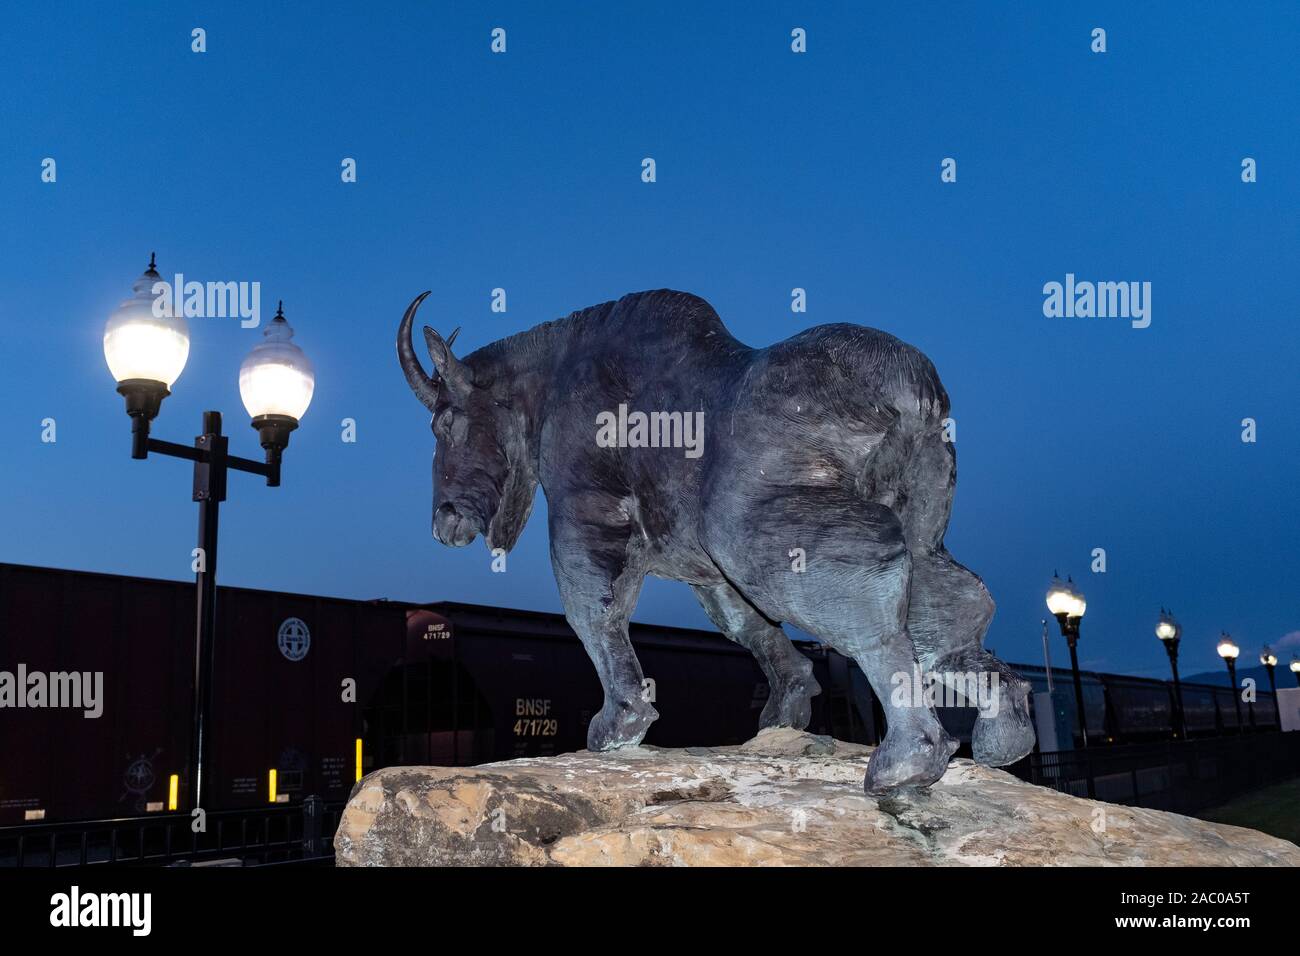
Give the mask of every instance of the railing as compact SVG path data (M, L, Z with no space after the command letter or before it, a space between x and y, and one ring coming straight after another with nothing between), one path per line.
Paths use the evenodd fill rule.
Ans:
M1189 814L1227 802L1238 795L1300 776L1300 733L1271 732L1221 738L1209 738L1151 744L1117 745L1078 750L1032 754L1006 769L1025 781L1081 796L1093 796L1102 801Z
M100 820L0 827L0 867L49 867L99 865L158 865L199 864L230 860L232 865L327 862L332 861L332 840L345 804L326 804L320 797L308 797L303 804L208 812L205 833L194 833L189 812ZM1300 776L1300 733L1270 733L1150 744L1116 745L1080 750L1031 754L1006 770L1028 782L1113 803L1173 811L1188 814L1230 801L1234 796Z
M184 812L125 818L0 827L0 867L49 867L100 865L155 865L198 864L224 860L239 861L239 865L332 860L332 840L345 804L326 804L320 797L310 797L298 805L207 812L205 832L194 833L191 813Z

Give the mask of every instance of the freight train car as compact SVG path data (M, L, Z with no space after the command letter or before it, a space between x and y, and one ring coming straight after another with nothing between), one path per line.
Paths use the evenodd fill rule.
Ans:
M1147 743L1174 739L1176 699L1172 682L1124 675L1080 672L1085 714L1091 745ZM1231 688L1184 682L1181 689L1188 738L1278 729L1272 692L1258 690L1258 701L1241 704L1242 719L1239 727ZM1058 730L1073 735L1074 746L1080 746L1071 671L1053 667ZM1047 691L1046 669L1039 665L1012 665L1030 682L1036 695Z
M562 616L448 602L406 609L406 644L362 707L362 728L369 768L394 764L460 764L566 752L585 748L587 725L604 700L599 682L583 648ZM668 747L740 743L754 735L769 688L749 652L710 632L634 624L630 633L646 678L645 691L662 715L651 727L645 743ZM827 684L826 656L818 645L801 645ZM829 733L829 714L823 713L824 701L815 701L813 727Z
M415 762L457 765L583 749L587 723L603 701L600 685L580 643L562 616L454 603L418 605L384 601L355 601L225 587L219 588L207 809L247 808L271 801L270 774L275 770L277 801L293 801L314 793L332 802L345 799L360 770ZM101 681L97 717L73 707L34 706L0 710L0 825L134 815L170 809L172 775L184 810L192 719L194 588L191 584L0 564L0 672L85 676L88 690ZM749 653L714 633L634 623L631 635L660 715L645 742L662 746L738 743L754 735L768 687ZM827 692L815 701L812 730L860 740L876 739L870 704ZM829 657L818 644L803 643L823 687L832 687Z
M128 815L168 809L171 775L177 775L181 800L186 789L193 709L194 585L0 564L0 670L47 676L79 675L88 690L99 684L98 716L51 700L0 711L0 752L6 756L0 779L0 824ZM268 801L268 770L277 768L281 792L293 796L311 791L343 798L354 781L356 705L342 700L341 680L351 677L378 682L388 658L399 655L406 616L400 607L228 588L220 590L211 760L213 809L248 806Z
M315 793L329 802L344 801L359 773L400 764L463 765L583 749L588 721L602 703L601 687L579 641L561 615L447 602L431 604L351 600L219 587L207 810L261 807L273 799L291 803ZM0 678L4 673L83 681L94 706L54 706L49 694L0 711L0 826L138 815L170 809L174 776L180 811L185 807L193 708L195 604L193 584L0 564ZM660 717L649 730L645 743L667 747L735 744L753 736L769 688L750 654L717 633L633 623L630 633ZM1167 683L1085 672L1082 677L1091 743L1129 743L1173 736ZM860 742L877 743L884 731L883 712L857 664L811 641L795 644L811 660L823 693L814 699L810 731ZM1184 697L1190 734L1237 733L1231 689L1185 684ZM972 709L940 708L940 719L964 743L958 755L968 757ZM1070 673L1054 669L1061 729L1075 725ZM1276 727L1271 695L1263 692L1252 709L1243 704L1243 725ZM1047 677L1042 667L1014 665L1041 691Z

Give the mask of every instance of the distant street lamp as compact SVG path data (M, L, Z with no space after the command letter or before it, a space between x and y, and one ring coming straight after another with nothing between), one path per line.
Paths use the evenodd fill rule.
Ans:
M1156 635L1162 642L1168 654L1171 666L1175 693L1176 711L1174 723L1174 731L1176 736L1186 740L1187 733L1179 673L1177 663L1178 652L1182 629L1170 611L1163 609L1155 631Z
M1241 717L1240 697L1237 685L1235 665L1240 649L1226 632L1223 632L1217 647L1217 652L1224 660L1228 670L1236 714L1238 732L1243 733Z
M1293 654L1292 660L1290 661L1289 668L1295 677L1298 686L1300 686L1300 655Z
M1079 626L1086 609L1086 601L1070 580L1063 582L1055 574L1046 596L1047 607L1058 621L1062 634L1066 639L1070 650L1077 717L1083 748L1088 748L1088 738L1081 682L1076 648L1079 637Z
M1259 659L1266 669L1275 706L1275 714L1279 731L1281 730L1281 722L1280 705L1278 701L1274 674L1278 659L1269 646L1265 644Z
M264 331L264 341L255 347L240 368L240 392L266 454L264 463L228 454L220 412L204 411L202 432L191 447L149 437L151 423L187 362L190 342L185 318L172 314L169 295L154 295L155 283L162 282L152 255L148 268L133 285L133 296L120 304L104 326L103 351L132 421L132 459L144 459L151 452L194 461L193 500L199 503L195 645L194 704L188 786L191 809L202 806L205 771L211 750L209 741L214 647L219 503L225 499L229 469L264 476L268 486L280 486L281 454L311 400L315 380L312 366L300 349L289 341L293 333L280 310Z

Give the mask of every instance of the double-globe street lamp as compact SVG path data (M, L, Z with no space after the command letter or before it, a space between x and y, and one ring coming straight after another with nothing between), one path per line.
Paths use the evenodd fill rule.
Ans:
M194 461L192 500L199 503L195 642L194 707L187 787L191 809L202 807L205 768L208 760L214 641L219 503L225 499L229 469L264 476L268 486L280 486L281 455L309 404L315 387L311 362L292 340L293 332L280 309L239 369L240 394L266 455L262 462L230 455L219 411L204 411L202 432L191 447L149 437L151 423L185 366L191 346L185 317L174 314L152 254L149 267L135 282L132 297L123 301L108 319L103 336L104 354L132 421L132 458L143 459L151 452Z
M1060 580L1059 575L1055 575L1046 596L1046 602L1049 610L1058 620L1062 635L1066 638L1070 653L1078 724L1083 748L1088 748L1088 739L1081 682L1076 647L1079 636L1079 626L1086 609L1086 602L1082 594L1075 588L1071 579L1064 582Z
M1170 661L1174 685L1176 710L1174 726L1175 736L1185 740L1187 735L1181 686L1177 662L1178 652L1181 636L1181 627L1170 611L1162 608L1155 632L1164 646Z

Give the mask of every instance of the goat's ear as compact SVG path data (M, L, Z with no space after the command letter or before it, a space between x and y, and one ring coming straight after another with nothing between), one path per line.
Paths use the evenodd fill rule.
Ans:
M469 369L457 360L451 350L451 344L459 330L453 333L450 341L446 341L432 328L425 326L423 330L428 351L442 384L449 389L451 395L464 398L472 384L472 378Z
M424 326L423 330L427 348L431 359L438 374L445 378L447 370L455 360L451 352L450 346L435 330L428 326Z

